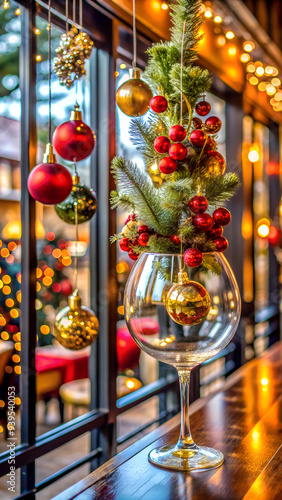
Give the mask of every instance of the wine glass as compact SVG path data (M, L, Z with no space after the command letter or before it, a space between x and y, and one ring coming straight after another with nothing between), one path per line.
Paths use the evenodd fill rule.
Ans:
M213 254L222 271L219 275L209 272L201 272L196 268L190 268L184 264L182 254L163 254L143 253L136 262L129 276L126 287L124 300L126 321L130 332L134 340L143 351L160 361L173 365L178 371L181 399L181 428L178 442L157 448L150 452L149 459L152 463L163 467L180 470L188 470L207 469L220 466L224 459L222 452L210 448L197 446L192 439L189 423L189 381L192 368L216 355L229 343L236 331L240 317L241 304L238 286L232 271L225 257L217 252ZM158 322L159 328L155 335L149 335L145 327L149 317Z

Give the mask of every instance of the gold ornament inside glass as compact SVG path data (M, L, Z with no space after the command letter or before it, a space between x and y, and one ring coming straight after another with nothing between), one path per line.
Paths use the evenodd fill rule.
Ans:
M151 98L153 97L151 89L147 83L140 79L141 75L141 70L137 68L129 68L129 75L130 79L125 82L121 85L117 91L116 96L116 101L118 106L122 112L131 117L136 117L144 115L148 111Z

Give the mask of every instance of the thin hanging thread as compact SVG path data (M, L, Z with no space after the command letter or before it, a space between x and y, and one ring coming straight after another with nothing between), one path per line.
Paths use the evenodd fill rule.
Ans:
M134 70L136 67L137 52L137 48L136 29L136 15L135 0L133 0L133 57L132 66Z
M79 17L80 31L82 31L83 21L83 9L82 0L79 0Z
M49 70L48 74L49 86L49 115L48 132L48 136L49 140L48 141L50 145L51 143L51 137L52 133L51 126L51 118L52 120L51 111L51 101L52 97L51 86L51 76L52 72L51 59L51 0L49 0L48 7L48 27L47 25L48 33L48 54Z
M181 98L180 105L180 123L182 126L183 107L183 96L182 98L183 92L183 61L184 45L184 41L186 25L186 21L184 21L183 28L182 40L181 49L181 56L180 79L180 100Z
M69 25L68 21L69 15L69 7L68 0L66 0L66 7L65 11L66 19L66 32L68 32L69 28L68 23Z
M76 0L73 0L73 24L77 23L76 22Z
M74 264L75 270L74 268L75 276L75 290L78 290L78 254L77 256L78 250L78 213L77 200L75 203L75 260Z

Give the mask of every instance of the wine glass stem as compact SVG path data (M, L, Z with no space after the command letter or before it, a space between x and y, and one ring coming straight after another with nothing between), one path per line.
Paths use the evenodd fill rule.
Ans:
M191 369L178 369L178 374L180 386L181 410L181 427L180 434L178 442L177 447L184 448L190 448L195 446L191 435L189 419L189 389Z

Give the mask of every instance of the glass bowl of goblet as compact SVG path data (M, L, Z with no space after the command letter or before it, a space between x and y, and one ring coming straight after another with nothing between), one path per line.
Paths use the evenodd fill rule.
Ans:
M189 403L189 384L191 369L218 354L230 342L236 331L240 319L241 303L237 282L226 258L220 253L213 254L217 264L217 274L196 268L190 268L184 263L182 254L163 254L143 253L136 262L129 276L125 291L124 301L126 321L130 332L137 345L145 352L156 359L173 366L177 369L180 383L181 407L181 428L178 442L154 449L149 453L149 460L156 465L167 468L181 470L203 470L220 466L224 459L222 452L210 448L198 446L193 441L190 430L188 409ZM149 317L159 324L159 328L154 335L149 335L145 326Z

